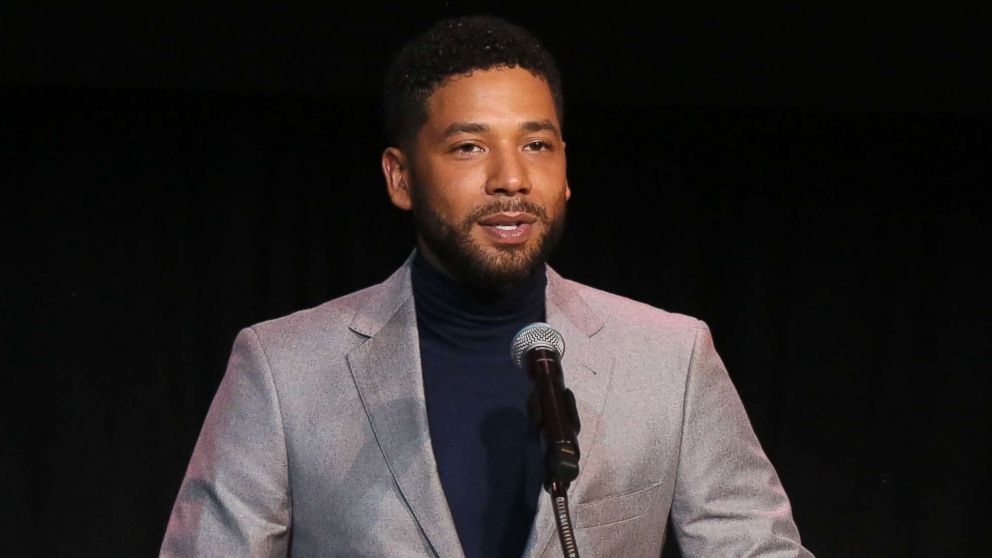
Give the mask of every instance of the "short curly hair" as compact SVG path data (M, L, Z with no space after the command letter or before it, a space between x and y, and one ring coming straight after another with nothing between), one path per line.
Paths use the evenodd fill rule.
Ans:
M402 146L412 140L428 118L427 101L436 88L443 85L453 76L466 75L475 70L486 70L499 67L520 67L545 80L550 89L560 126L564 117L560 75L553 58L533 34L521 27L494 16L480 15L454 18L440 21L427 31L409 42L398 52L386 72L383 96L383 115L387 140L393 145Z

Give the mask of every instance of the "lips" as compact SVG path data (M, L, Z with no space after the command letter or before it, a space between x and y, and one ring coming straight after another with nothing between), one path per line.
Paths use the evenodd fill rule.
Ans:
M478 222L492 240L500 244L518 244L526 242L530 235L533 224L537 221L537 217L531 214L522 212L503 212L484 217Z
M521 212L502 212L487 216L479 220L479 224L485 226L498 226L502 227L517 226L524 224L532 224L537 221L537 217L529 213Z

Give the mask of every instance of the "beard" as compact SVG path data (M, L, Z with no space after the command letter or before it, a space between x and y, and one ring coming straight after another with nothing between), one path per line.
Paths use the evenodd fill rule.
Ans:
M503 291L522 284L543 266L561 238L565 223L565 208L564 203L553 219L549 219L547 211L542 207L518 197L497 199L476 208L460 222L450 222L438 214L417 188L412 188L412 214L418 234L426 246L454 278L477 290L486 291ZM490 246L481 246L471 235L473 227L482 217L501 212L524 212L534 215L543 226L539 237L522 245Z

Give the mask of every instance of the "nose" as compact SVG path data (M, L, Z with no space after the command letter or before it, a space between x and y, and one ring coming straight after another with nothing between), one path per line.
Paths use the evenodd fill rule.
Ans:
M524 154L514 149L493 150L493 155L490 159L486 187L486 193L490 195L498 195L511 196L528 193L531 188L526 163L523 159Z

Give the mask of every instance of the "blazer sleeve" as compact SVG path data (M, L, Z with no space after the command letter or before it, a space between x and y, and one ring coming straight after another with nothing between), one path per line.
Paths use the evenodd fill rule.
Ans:
M261 557L286 556L291 514L286 447L278 397L266 357L254 329L246 328L237 335L226 372L209 410L172 512L160 553L161 557L228 556Z
M750 557L812 557L811 553L802 547L787 496L772 465L763 451L751 426L742 403L715 348L708 328L702 327L696 331L686 385L683 422L683 431L672 511L674 533L685 558L721 556Z

